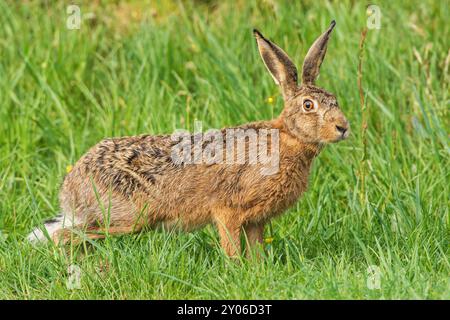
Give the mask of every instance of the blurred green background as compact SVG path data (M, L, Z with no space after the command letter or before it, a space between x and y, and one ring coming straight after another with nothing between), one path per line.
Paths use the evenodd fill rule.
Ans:
M365 104L361 105L357 81L361 33L366 27L368 16L365 1L76 1L0 1L0 299L72 298L121 299L261 298L266 299L368 298L379 299L450 299L449 228L449 48L448 3L444 1L376 1L381 13L381 29L369 29L362 53L362 84ZM41 221L58 213L58 190L67 169L91 146L105 137L143 134L171 133L176 128L192 129L194 120L202 120L204 130L277 117L283 106L281 95L260 59L252 33L254 26L284 49L300 67L310 45L334 18L337 22L317 84L335 94L352 127L352 137L345 142L327 147L315 162L308 191L295 206L266 229L267 257L263 262L243 261L239 264L231 263L221 252L216 232L212 226L187 235L160 231L94 242L88 245L60 248L50 245L34 247L24 241L24 236ZM77 4L82 12L80 29L67 29L67 5ZM67 267L76 265L80 270L79 281L74 289L67 285L73 279Z

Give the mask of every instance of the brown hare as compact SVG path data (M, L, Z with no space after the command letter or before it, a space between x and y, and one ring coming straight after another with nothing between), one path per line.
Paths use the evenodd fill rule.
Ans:
M61 215L46 222L42 229L37 228L27 237L31 241L44 241L49 238L58 243L85 238L95 239L110 235L132 233L159 226L172 227L176 226L182 230L192 230L213 222L218 228L221 244L227 255L236 256L240 254L240 238L243 230L249 251L254 246L263 242L264 225L272 218L282 213L296 202L307 187L310 170L313 161L325 144L341 141L349 136L349 124L339 107L334 95L314 85L327 49L327 43L335 24L333 20L328 29L313 43L304 60L301 86L297 82L297 69L286 53L255 29L254 34L262 60L276 83L281 89L284 100L284 109L277 119L252 123L218 131L224 134L233 128L241 132L252 131L271 143L270 152L277 157L275 163L278 170L263 172L267 165L259 161L251 161L249 154L255 147L249 134L243 139L244 151L237 154L238 162L233 156L225 161L183 161L174 157L174 148L179 147L179 140L174 139L173 135L146 135L105 139L89 150L65 177L60 194ZM188 143L196 140L196 134L189 134ZM277 132L267 137L267 132ZM221 150L215 155L224 155Z

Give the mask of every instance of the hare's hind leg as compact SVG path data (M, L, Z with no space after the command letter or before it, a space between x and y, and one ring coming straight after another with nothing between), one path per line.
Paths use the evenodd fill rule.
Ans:
M120 235L138 232L142 227L135 224L131 225L128 223L119 224L105 228L105 226L95 225L87 226L76 218L69 218L61 214L51 219L44 222L43 226L37 227L27 236L27 240L33 243L46 243L49 239L57 244L78 243L86 239L99 239L104 238L108 235Z
M27 240L33 243L43 243L47 242L48 238L53 240L56 234L58 234L62 230L73 227L79 223L76 218L70 218L61 214L57 216L44 222L43 226L37 227L27 236Z
M118 235L122 235L134 233L140 231L132 226L112 226L108 228L100 227L90 227L83 229L62 229L57 232L52 239L56 244L60 244L75 243L73 244L79 243L87 239L93 240L94 239L102 239L109 235L114 236Z

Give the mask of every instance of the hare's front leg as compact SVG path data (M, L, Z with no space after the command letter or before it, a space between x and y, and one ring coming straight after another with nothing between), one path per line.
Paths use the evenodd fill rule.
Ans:
M216 223L218 230L220 238L220 243L226 254L230 257L235 258L239 256L241 252L240 243L240 237L242 225L236 221L238 219L233 219L232 220L230 216L226 217L222 216L216 219Z
M263 241L264 227L264 223L260 222L261 223L254 223L250 222L245 225L244 229L247 247L246 245L246 254L247 258L251 258L254 251L257 259L261 258L262 247Z

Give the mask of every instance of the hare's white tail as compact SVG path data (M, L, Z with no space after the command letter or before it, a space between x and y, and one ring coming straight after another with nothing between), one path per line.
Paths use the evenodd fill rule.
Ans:
M52 239L53 235L60 230L74 226L74 221L60 214L54 218L45 221L43 225L35 228L27 237L27 240L33 243L43 243L47 242L49 238Z

